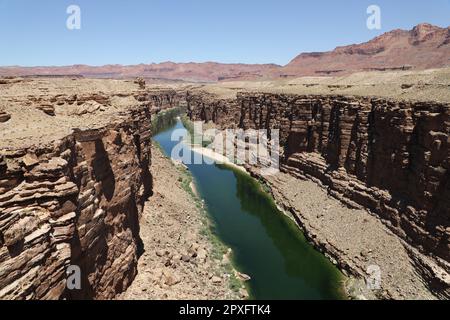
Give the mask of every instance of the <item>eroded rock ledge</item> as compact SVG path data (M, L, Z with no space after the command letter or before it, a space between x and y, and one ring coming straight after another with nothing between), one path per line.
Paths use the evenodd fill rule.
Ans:
M128 287L136 275L137 261L142 248L139 232L139 219L145 202L152 190L152 179L149 169L151 158L151 114L173 105L176 93L172 91L147 93L143 91L137 96L135 106L119 111L116 121L96 129L74 129L72 134L47 144L24 148L2 149L0 156L0 299L110 299ZM66 270L69 265L78 265L82 271L81 290L66 290Z
M450 181L449 177L450 157L450 105L444 103L395 101L380 98L345 96L298 95L258 93L239 93L235 99L222 99L205 92L194 92L187 95L189 115L192 120L212 121L222 128L267 129L279 129L283 149L281 170L295 177L315 181L328 189L329 193L350 207L367 209L374 213L393 231L413 247L434 258L435 263L424 265L424 260L414 256L420 266L421 271L437 292L449 297L450 227Z

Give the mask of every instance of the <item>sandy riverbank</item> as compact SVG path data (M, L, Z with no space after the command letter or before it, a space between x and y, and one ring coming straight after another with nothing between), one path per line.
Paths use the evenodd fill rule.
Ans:
M202 155L212 160L214 160L215 163L219 164L223 164L239 170L248 173L246 169L242 166L240 166L234 163L227 158L227 157L208 148L201 147L195 146L190 146L190 149L194 152Z

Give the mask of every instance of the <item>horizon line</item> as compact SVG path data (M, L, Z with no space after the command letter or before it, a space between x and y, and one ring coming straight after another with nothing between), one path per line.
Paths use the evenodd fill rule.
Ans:
M158 62L151 62L147 63L143 62L131 64L128 63L124 64L118 63L96 64L79 63L59 65L0 65L0 68L59 68L82 67L89 67L98 68L110 66L131 67L146 65L157 65L173 63L174 64L207 64L232 65L265 66L285 67L286 66L299 56L303 54L332 52L336 49L354 45L360 45L371 41L384 35L397 31L411 32L413 30L417 27L423 25L429 25L441 29L449 29L450 26L441 26L427 22L423 22L415 25L410 29L395 28L385 32L366 41L362 42L337 46L327 51L307 51L299 53L286 64L279 64L274 62L256 63L230 62L223 62L211 60L201 61L175 61L169 60Z

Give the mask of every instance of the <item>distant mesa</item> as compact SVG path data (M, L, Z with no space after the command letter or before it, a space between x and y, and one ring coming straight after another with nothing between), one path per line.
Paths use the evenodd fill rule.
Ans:
M363 71L381 71L402 70L440 68L450 66L450 27L442 28L428 24L421 24L408 31L397 29L377 37L365 43L339 47L332 51L320 53L303 53L296 57L287 65L281 68L271 75L274 77L286 75L309 76L321 74L343 75Z

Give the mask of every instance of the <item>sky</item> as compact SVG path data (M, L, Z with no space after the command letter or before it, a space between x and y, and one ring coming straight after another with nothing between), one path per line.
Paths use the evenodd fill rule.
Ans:
M273 63L284 65L300 53L304 52L332 50L337 46L364 42L393 29L409 29L425 21L445 28L450 25L450 0L308 0L124 0L0 0L0 65L38 66L84 64L93 65L155 63L167 61L182 62L197 62L214 61L226 63ZM369 30L366 25L368 5L377 4L381 10L381 30ZM66 11L69 5L78 5L81 11L81 30L70 30L65 26L69 15Z

